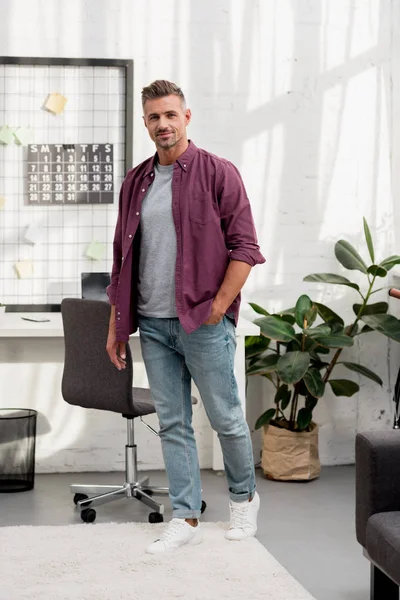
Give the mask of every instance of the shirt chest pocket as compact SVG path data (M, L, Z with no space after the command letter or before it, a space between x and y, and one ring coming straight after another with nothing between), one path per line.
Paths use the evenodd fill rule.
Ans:
M205 191L197 190L190 193L189 212L189 220L198 224L205 225L211 221L215 216L215 212L213 194L211 191Z

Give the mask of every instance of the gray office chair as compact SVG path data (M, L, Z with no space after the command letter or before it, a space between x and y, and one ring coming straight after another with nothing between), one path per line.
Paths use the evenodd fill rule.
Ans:
M119 413L127 420L127 443L125 447L125 483L121 485L86 485L74 484L69 488L74 495L74 502L81 511L81 517L84 522L93 522L97 516L93 507L125 497L140 500L154 511L149 514L149 523L163 522L164 506L153 499L152 495L168 496L168 488L149 485L149 476L138 479L137 462L137 448L134 442L134 419L138 417L157 436L156 431L142 420L142 417L155 412L149 389L132 387L133 372L131 351L127 343L126 348L126 369L120 371L112 364L106 351L110 306L107 302L81 299L63 299L61 306L65 344L65 359L62 383L62 394L65 401L73 405ZM206 507L206 502L202 502L202 513ZM193 403L197 402L197 398L192 398Z

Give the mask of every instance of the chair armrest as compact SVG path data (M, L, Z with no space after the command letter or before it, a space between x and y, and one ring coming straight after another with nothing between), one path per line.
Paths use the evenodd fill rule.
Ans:
M400 510L400 430L390 430L388 431L376 431L356 434L356 533L357 539L362 546L366 547L366 528L369 517L376 513Z

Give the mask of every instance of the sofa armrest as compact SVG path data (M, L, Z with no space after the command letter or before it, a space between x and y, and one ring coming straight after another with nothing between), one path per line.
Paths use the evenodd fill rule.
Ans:
M400 430L390 430L388 431L375 431L357 434L356 439L356 529L357 539L362 546L366 548L366 528L369 517L376 513L400 510Z

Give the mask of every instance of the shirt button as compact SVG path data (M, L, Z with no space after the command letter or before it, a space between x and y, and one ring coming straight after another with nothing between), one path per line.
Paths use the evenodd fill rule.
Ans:
M122 313L119 312L116 314L120 315Z
M183 167L186 168L186 164L184 164Z
M140 213L138 212L136 212L136 216L139 216ZM130 237L131 237L131 236L130 235Z
M150 176L153 177L153 173L151 173Z
M117 317L117 320L120 320L120 317Z
M127 237L132 238L132 234L128 234L130 235Z
M124 256L122 256L122 260L124 260Z
M145 192L145 189L143 187L142 192Z

